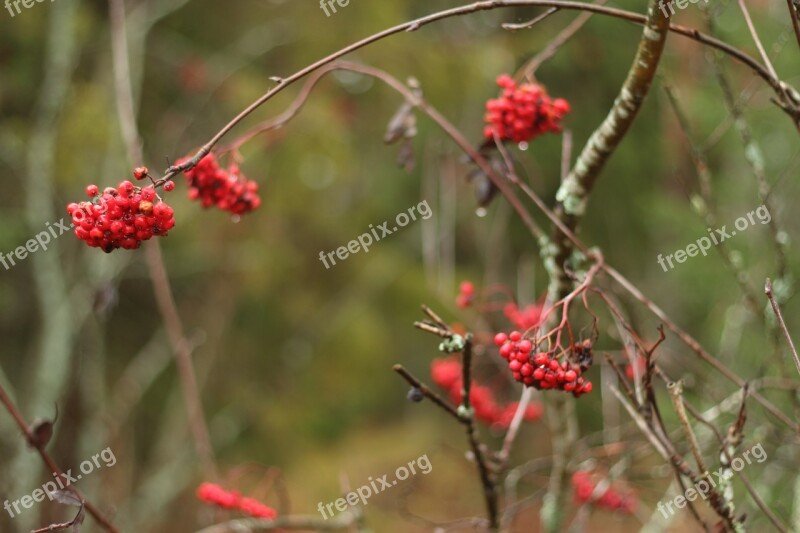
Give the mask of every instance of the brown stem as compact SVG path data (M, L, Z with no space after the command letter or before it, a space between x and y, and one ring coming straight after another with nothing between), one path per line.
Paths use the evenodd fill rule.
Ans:
M562 223L553 229L552 245L543 251L549 276L548 298L553 302L559 301L568 295L572 289L573 282L568 272L567 264L572 258L574 250L573 243L560 227L565 226L573 235L585 211L591 190L603 167L624 137L635 119L650 88L662 55L670 25L668 19L657 9L657 0L650 0L643 32L636 54L620 92L606 118L591 136L567 177L563 180L556 197L558 203L555 210L556 218ZM567 493L567 461L577 436L577 429L574 420L574 404L563 399L553 400L548 418L552 425L554 459L547 493L544 499L541 515L541 524L545 531L554 532L559 530Z
M444 400L435 392L428 387L407 370L400 364L393 365L393 370L403 377L411 386L416 388L427 398L446 412L462 423L464 422L461 416L456 410L456 409Z
M146 244L146 259L158 307L165 325L176 360L189 421L199 459L207 476L216 477L216 470L210 438L204 417L190 350L186 340L169 281L161 256L160 246L156 239ZM136 164L142 161L141 143L137 125L130 81L124 0L109 0L112 50L116 100L122 133L130 162Z
M44 448L44 444L36 439L29 429L29 426L4 389L0 384L0 401L15 421L20 429L28 444L35 448L42 460L48 468L55 476L62 477L64 473ZM118 533L119 531L92 503L88 501L76 487L69 485L65 488L73 493L79 500L84 502L84 506L91 516L106 530L112 533Z
M598 13L618 18L639 24L647 24L647 17L635 13L594 4L564 0L484 0L467 5L441 11L400 24L377 33L349 45L309 65L285 78L278 78L277 85L268 91L231 120L206 143L193 157L182 163L168 168L164 176L155 182L159 187L179 173L193 168L231 130L254 111L277 94L293 83L324 66L352 52L385 38L399 33L416 31L423 26L447 18L504 7L538 6ZM769 70L752 57L728 44L706 35L693 28L667 24L666 29L722 51L751 68L771 86L783 104L783 109L791 114L794 110L791 103L786 103L788 86L772 76Z
M464 336L464 343L462 353L462 404L456 411L400 365L394 365L393 369L397 372L413 386L419 389L425 397L429 398L458 420L465 427L468 439L479 473L487 509L489 528L496 532L499 526L498 497L496 483L490 470L480 441L475 423L475 419L470 407L469 397L471 388L471 374L473 343L473 336L470 332ZM419 327L427 324L416 322L415 326L438 336L452 338L454 334L447 324L429 307L422 305L423 311L432 321L437 326Z
M172 350L175 355L185 405L187 409L189 425L193 435L196 450L206 476L216 479L216 467L208 430L203 413L202 404L189 345L184 335L182 323L174 299L171 285L164 266L158 241L154 240L146 244L146 259L157 304L168 334Z
M486 502L489 522L490 526L493 531L497 529L498 521L497 491L477 434L477 430L474 423L474 417L465 412L457 411L423 383L409 372L401 365L397 364L393 366L393 370L399 374L412 386L420 390L424 396L433 402L465 426L469 443L477 464Z
M622 287L636 299L643 304L657 317L688 347L699 357L711 365L725 377L739 387L743 387L746 381L740 377L707 351L690 335L669 318L664 311L642 293L628 280L612 267L605 265L604 270ZM757 391L753 390L749 394L768 411L790 428L796 432L800 431L800 425L791 419Z
M774 513L755 490L748 478L742 471L732 470L739 478L753 500L759 508L768 518L773 524L779 532L784 533L788 531L787 527ZM699 422L710 429L714 434L721 446L721 451L729 465L733 460L727 448L725 439L716 427L712 423L708 421L688 402L684 402L687 411Z
M687 417L684 399L682 381L670 382L667 387L682 429L686 438L689 443L691 452L695 458L699 471L704 475L708 470L698 444L696 436Z
M765 283L765 292L782 331L785 337L792 354L798 373L800 373L800 359L782 315L780 308L774 296L771 281L768 277Z
M789 15L792 22L792 25L797 42L800 48L800 10L793 5L792 0L787 0L787 6L789 11Z

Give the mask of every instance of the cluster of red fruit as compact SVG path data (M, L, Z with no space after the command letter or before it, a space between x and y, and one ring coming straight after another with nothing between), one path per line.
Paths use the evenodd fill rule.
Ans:
M166 236L168 231L175 226L174 210L157 196L153 187L142 188L136 187L129 181L125 180L120 183L117 188L107 187L101 195L96 185L88 185L85 193L94 200L68 204L66 208L76 228L74 234L90 246L99 248L108 253L117 248L136 249L141 243L155 236Z
M495 400L491 390L486 387L473 383L470 389L470 403L475 412L475 419L502 429L509 427L518 406L518 401L503 406L499 405ZM462 366L458 358L434 359L431 368L431 375L434 382L448 392L451 401L455 404L460 404L462 400ZM538 403L530 403L526 409L524 416L524 421L535 421L540 419L543 413L543 406Z
M637 506L637 501L635 495L631 492L623 492L609 485L602 494L598 495L594 500L592 499L597 483L594 481L592 473L588 471L578 471L573 474L571 481L573 488L575 500L580 503L587 503L591 502L595 507L616 511L620 511L627 514L633 514Z
M585 380L581 375L584 369L579 364L573 364L566 360L560 363L557 359L544 352L539 352L532 356L533 344L530 340L524 339L519 331L513 331L509 334L501 333L495 334L494 341L499 348L500 355L508 361L508 366L515 380L540 390L555 389L571 392L576 398L591 391L593 387L591 382Z
M469 281L463 281L459 287L459 293L456 299L456 304L459 308L463 309L471 306L474 300L475 296L475 288L473 283Z
M199 500L210 505L215 505L223 509L230 510L236 509L252 517L271 519L276 518L278 514L276 510L264 504L253 498L242 497L237 491L228 491L216 484L205 482L198 487L196 494Z
M189 186L188 197L193 200L200 200L203 206L207 208L213 205L220 209L225 210L237 215L242 215L258 208L261 204L261 199L258 194L258 184L244 176L236 164L231 165L227 170L220 167L214 155L209 153L193 168L185 172Z
M484 130L484 137L492 140L495 133L503 141L521 142L530 140L546 132L560 132L562 128L561 120L570 110L570 105L566 100L559 98L551 100L543 86L527 83L518 86L510 76L504 74L497 78L497 85L504 90L501 97L487 101L485 120L488 124Z
M507 319L517 328L524 331L537 326L541 323L542 315L544 310L542 305L531 304L523 309L519 309L515 303L509 301L504 308L504 313Z

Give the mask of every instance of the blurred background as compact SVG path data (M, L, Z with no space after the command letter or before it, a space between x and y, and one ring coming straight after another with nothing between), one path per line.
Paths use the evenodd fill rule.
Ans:
M462 428L430 403L409 403L406 384L391 369L398 362L427 382L438 341L412 328L424 302L454 324L486 333L511 329L502 312L457 308L458 282L505 286L521 307L538 301L548 286L535 241L500 197L480 213L458 147L434 124L420 115L413 148L417 165L409 173L397 165L397 148L380 141L402 98L371 78L339 71L319 83L300 114L285 127L242 146L241 171L260 184L263 206L240 220L187 200L184 178L166 199L176 210L177 226L159 243L196 369L205 414L222 483L257 497L289 514L317 515L317 502L333 502L347 485L355 488L427 453L433 468L371 499L363 509L366 526L375 531L419 531L484 513L482 496ZM312 0L139 0L126 2L131 78L145 160L127 160L114 94L108 10L103 1L55 0L0 16L0 252L7 254L66 215L65 204L83 199L85 185L114 186L141 163L159 173L172 161L192 153L275 82L355 40L416 17L461 4L451 0L352 1L329 17ZM771 275L792 332L800 312L790 273L797 265L799 141L790 119L770 102L770 88L742 65L717 56L754 141L746 151L714 72L714 53L682 37L671 34L657 81L636 123L605 169L591 200L581 237L741 377L798 380L784 345L770 333L762 283ZM66 469L110 446L118 462L83 479L78 487L124 531L191 531L238 515L210 510L193 495L204 477L194 449L173 357L141 251L105 254L66 234L0 274L0 380L28 421L59 415L49 452ZM427 100L477 144L481 139L485 100L497 96L496 76L516 71L578 15L559 11L530 30L509 33L500 24L530 20L541 8L491 10L443 21L380 41L345 58L386 70L400 80L416 77ZM624 21L596 15L537 72L537 80L573 106L564 124L573 134L573 159L613 103L632 60L642 29ZM729 262L712 252L664 272L655 260L706 235L706 222L697 212L700 183L690 147L663 90L670 86L687 117L690 134L706 156L719 228L763 204L751 162L760 160L786 253L786 274L779 275L770 227L758 224L729 241ZM746 470L757 491L787 523L795 512L796 441L754 402L748 446L761 441L771 459ZM696 527L686 515L662 523L649 516L671 482L670 470L646 452L622 476L641 502L633 516L594 510L585 530L638 531L644 523L677 531ZM612 427L619 438L645 442L601 383L600 368L592 369L596 391L577 402L582 441L576 462L590 459L607 471L616 459L592 451ZM0 501L30 493L49 477L5 411L0 416ZM747 2L776 70L784 81L800 86L799 54L783 2ZM670 336L661 354L661 364L686 383L687 397L705 410L737 391ZM514 152L521 176L551 205L559 182L562 137L549 134ZM434 216L416 222L327 270L318 258L425 200ZM713 3L717 36L759 57L737 5L731 1ZM12 520L0 511L0 531L25 531L71 517L73 510L45 501ZM546 467L521 478L517 491L528 500L512 524L515 531L535 531ZM552 453L545 423L524 423L510 464L519 465ZM507 402L517 398L521 389L497 371L493 347L479 353L479 377ZM222 142L285 110L301 88L294 85L261 107ZM655 340L657 323L642 306L621 294L622 307L647 340ZM763 392L795 420L799 403L791 385ZM772 527L740 489L738 501L756 532ZM623 346L607 318L596 348L617 355ZM677 13L676 23L706 29L701 2ZM481 426L490 446L499 447L504 432ZM751 286L758 306L749 305L740 284ZM641 12L641 4L625 0L613 6ZM735 408L719 418L720 428L735 418ZM89 516L83 530L100 531Z

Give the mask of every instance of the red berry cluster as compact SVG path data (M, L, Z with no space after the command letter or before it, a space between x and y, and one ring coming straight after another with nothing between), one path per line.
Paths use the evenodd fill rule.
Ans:
M542 305L536 305L532 304L520 310L514 302L508 302L504 308L504 313L508 320L517 328L523 331L538 326L541 322L544 309Z
M573 488L575 500L580 503L590 503L599 508L604 508L609 510L620 511L627 514L633 514L637 506L637 501L635 495L631 491L624 492L610 485L595 500L591 500L597 484L594 480L592 473L588 471L578 471L573 474L571 481Z
M484 136L488 139L493 139L495 132L501 140L510 140L514 142L528 141L546 132L560 132L562 128L561 120L570 110L570 104L562 98L551 100L543 86L527 83L518 86L509 75L501 75L497 80L497 85L503 89L501 98L487 100L485 120L488 124L484 130Z
M463 281L459 287L459 293L456 299L456 304L459 308L463 309L471 306L473 302L475 295L475 288L473 283L469 281Z
M580 365L573 364L567 361L560 362L543 351L532 356L533 344L530 340L524 339L519 331L513 331L509 334L501 333L495 334L494 341L499 348L500 355L508 361L508 366L515 380L541 390L556 389L572 393L576 398L591 391L593 387L591 382L585 380L581 375L583 370Z
M189 186L188 197L193 200L200 200L203 206L207 208L213 205L220 209L225 210L237 215L241 215L257 209L261 204L261 199L258 194L258 184L244 176L237 165L233 164L227 170L220 167L214 155L209 153L193 168L185 172Z
M166 236L168 231L174 227L175 223L173 209L157 197L153 187L137 188L128 180L121 182L117 188L107 187L101 195L96 185L88 185L85 193L94 200L67 204L67 211L70 215L75 226L75 235L92 247L98 247L108 253L118 248L135 249L143 242L154 236Z
M238 509L245 514L257 518L264 518L271 519L277 517L277 511L253 498L242 497L237 491L228 491L216 484L205 482L198 487L196 494L199 500L210 505L215 505L221 508L228 510Z
M473 384L470 388L470 402L476 417L479 421L502 428L507 428L510 424L518 406L517 402L502 406L497 403L490 389L481 385ZM462 401L462 365L455 357L446 359L437 359L432 362L431 375L434 382L439 386L447 391L452 402L459 405ZM524 421L535 421L540 419L543 413L543 407L538 403L531 403L527 408L524 414Z

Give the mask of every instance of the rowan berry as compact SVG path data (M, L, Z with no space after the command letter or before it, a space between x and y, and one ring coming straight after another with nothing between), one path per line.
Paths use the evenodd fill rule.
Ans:
M130 197L134 194L135 190L135 186L128 180L123 180L125 181L120 182L118 186L118 190L120 194L124 195L126 197Z
M148 174L148 170L147 167L142 166L140 167L136 167L133 171L133 175L136 180L141 180L145 178Z
M475 288L473 283L469 281L463 281L459 287L459 293L456 299L456 303L459 308L465 308L469 307L472 303L475 295Z
M168 181L164 184L163 188L165 192L171 192L175 187L175 183L172 181Z
M96 197L99 193L99 189L97 185L91 184L93 185L88 185L85 190L88 197Z

